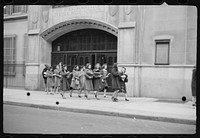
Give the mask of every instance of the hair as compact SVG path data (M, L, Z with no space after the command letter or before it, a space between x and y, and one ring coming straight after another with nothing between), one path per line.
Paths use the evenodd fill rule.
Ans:
M87 70L89 65L92 66L90 65L92 64L88 63L87 62L86 66Z
M74 70L78 70L76 68L80 66L76 65L74 66Z
M101 69L101 67L100 63L96 63L94 68L97 68L97 65L99 65L99 69Z
M107 63L105 63L102 65L102 69L105 69L105 66L107 66Z
M117 63L114 63L113 66L113 68L117 68Z
M123 65L122 68L122 70L123 68L125 72L126 70L126 69Z
M84 65L81 65L80 68L81 69L85 67Z

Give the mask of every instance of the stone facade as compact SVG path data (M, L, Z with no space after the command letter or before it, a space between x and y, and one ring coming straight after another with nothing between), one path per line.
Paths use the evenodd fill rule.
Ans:
M28 10L27 30L28 36L28 59L26 62L26 66L25 89L38 90L43 88L43 80L41 74L44 64L51 64L52 41L61 36L71 31L82 29L93 28L106 31L118 37L117 60L120 66L125 66L127 69L127 73L129 76L129 81L127 84L128 95L133 96L169 98L181 99L185 95L187 99L191 99L191 84L192 70L196 63L197 20L197 11L196 7L190 6L168 6L164 5L160 6L143 6L115 5L109 6L105 5L99 6L66 6L53 8L51 5L29 5ZM155 40L164 40L166 39L170 40L169 65L155 65ZM7 22L4 22L5 27L9 25ZM9 28L5 28L4 32L10 29Z

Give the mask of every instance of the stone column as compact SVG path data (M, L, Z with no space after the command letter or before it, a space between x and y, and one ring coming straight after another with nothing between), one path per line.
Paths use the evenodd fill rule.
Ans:
M128 96L135 96L135 93L139 91L135 88L137 88L138 78L136 73L137 71L137 69L133 67L133 64L136 64L136 59L137 54L136 49L135 30L135 28L136 22L120 22L118 28L118 58L119 70L121 70L121 66L127 67L126 68L126 73L128 74L128 78L127 89Z
M47 10L48 12L48 8L44 8L46 7L45 6L33 5L29 5L28 14L28 51L27 56L28 54L26 65L26 72L25 85L25 89L32 90L37 90L41 89L41 85L43 85L44 81L43 81L41 73L42 73L42 69L44 68L44 64L48 61L49 61L47 58L47 60L43 57L47 55L46 54L44 50L46 47L50 47L48 43L43 42L43 41L40 35L40 32L48 26L48 17L43 18L45 17L43 16L49 16ZM46 51L49 53L50 50ZM50 55L49 55L50 57L52 56Z

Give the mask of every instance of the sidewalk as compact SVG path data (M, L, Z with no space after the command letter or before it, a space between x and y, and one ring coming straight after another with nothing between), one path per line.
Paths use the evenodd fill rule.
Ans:
M90 100L86 100L83 93L82 98L78 98L77 93L73 93L73 97L69 97L69 93L66 94L67 99L62 99L60 94L52 95L47 95L46 92L40 91L32 91L22 90L10 89L4 88L3 93L3 103L6 104L38 108L55 110L75 112L84 113L96 114L114 116L124 117L136 119L145 119L159 121L170 122L196 125L196 109L192 108L192 102L178 102L168 101L166 102L162 100L154 98L135 97L135 98L130 97L128 102L124 100L124 97L119 97L119 102L112 102L109 94L107 98L103 98L103 95L99 95L100 100L95 100L93 92L89 96ZM29 92L31 96L27 96L27 92ZM57 101L60 104L56 104Z

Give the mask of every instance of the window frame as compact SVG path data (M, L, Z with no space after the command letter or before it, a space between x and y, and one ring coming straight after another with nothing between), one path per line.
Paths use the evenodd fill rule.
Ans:
M170 39L164 39L162 40L155 40L155 59L154 64L157 65L170 65ZM168 55L167 59L167 63L159 63L157 60L157 54L158 56L157 51L158 44L168 44L168 52L167 50Z
M5 55L3 56L4 60L4 66L6 66L6 67L10 65L13 65L11 67L13 68L11 72L7 71L6 72L4 68L4 72L3 70L5 76L6 75L16 75L16 70L15 66L16 60L16 41L17 35L13 34L9 35L4 35L4 42L6 38L10 38L11 40L11 47L10 48L6 48L6 49L10 49L11 50L12 48L12 55L11 55L13 60L9 61L10 62L12 63L8 63L8 60L5 60ZM5 50L5 46L4 44L4 48Z
M5 5L5 6L8 6L9 8L8 10L9 10L8 14L5 14L5 12L4 12L4 16L21 15L21 14L27 14L28 11L28 5ZM19 6L21 6L21 11L18 11L18 12L14 12L14 6L18 6L19 9ZM8 8L6 7L6 8ZM7 9L6 10L7 10Z

